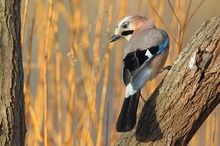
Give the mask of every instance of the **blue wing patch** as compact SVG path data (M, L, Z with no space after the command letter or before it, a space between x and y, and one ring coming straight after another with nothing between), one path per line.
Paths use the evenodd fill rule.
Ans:
M157 55L161 54L169 45L169 38L167 38L164 43L159 46L159 51L158 49Z
M155 56L160 55L163 51L167 50L166 49L169 45L169 38L167 38L164 43L158 46L156 46L155 48L153 47L151 48L155 49L157 48L156 47L159 47L158 51L150 58L149 58L137 69L140 70L150 62Z

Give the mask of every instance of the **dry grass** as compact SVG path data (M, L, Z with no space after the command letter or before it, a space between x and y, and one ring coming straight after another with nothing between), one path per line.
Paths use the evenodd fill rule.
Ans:
M115 130L115 125L121 105L123 99L124 89L121 79L121 51L124 45L121 41L114 45L108 43L108 40L113 32L116 25L119 20L130 13L134 13L129 7L126 0L118 1L109 0L89 2L77 0L62 1L60 0L37 0L33 1L25 0L22 6L22 40L24 55L25 81L25 96L27 133L26 144L35 146L43 144L47 146L58 145L113 145L117 139L118 135ZM142 0L135 3L135 12L149 17L155 20L157 26L165 28L169 33L171 40L170 55L166 64L172 64L182 48L185 30L192 17L204 1L202 0L198 6L192 10L192 0L184 1ZM218 127L219 119L219 115L211 116L206 124L206 145L217 145ZM155 80L147 84L144 94L147 98L155 88L162 77L162 75ZM190 145L194 146L199 145L200 136L195 136L192 140ZM165 3L170 10L171 14L166 13ZM214 128L209 127L213 124L212 118L214 118ZM170 21L165 21L164 17L168 17Z

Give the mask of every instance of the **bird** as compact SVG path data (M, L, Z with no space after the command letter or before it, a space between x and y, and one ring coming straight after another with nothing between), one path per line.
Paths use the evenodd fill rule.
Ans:
M116 125L116 132L127 132L133 129L136 124L136 117L139 100L141 93L141 89L143 88L147 81L151 80L157 76L162 71L168 56L170 39L166 31L155 26L154 21L143 16L137 15L132 15L124 18L119 22L115 30L115 32L112 36L109 41L111 43L123 38L128 41L124 50L123 57L122 76L125 87L125 94L123 104Z

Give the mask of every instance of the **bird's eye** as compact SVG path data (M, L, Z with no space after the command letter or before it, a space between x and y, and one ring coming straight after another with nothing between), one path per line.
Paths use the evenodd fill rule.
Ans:
M127 29L129 25L129 22L126 22L122 24L122 28L125 29Z

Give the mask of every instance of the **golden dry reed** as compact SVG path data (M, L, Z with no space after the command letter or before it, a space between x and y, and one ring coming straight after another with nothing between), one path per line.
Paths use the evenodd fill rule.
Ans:
M51 146L89 146L114 145L117 139L120 134L116 133L115 126L118 115L122 104L124 92L124 88L121 77L121 71L122 49L125 45L120 41L114 44L109 44L108 40L114 32L114 29L119 20L125 16L132 14L140 14L155 20L156 26L165 28L168 32L171 39L170 53L167 64L172 64L183 47L183 41L186 28L193 16L204 2L203 0L193 7L192 6L193 1L169 0L151 0L129 1L123 0L119 1L109 0L97 1L69 0L65 1L59 0L24 0L22 4L22 28L21 39L23 47L23 51L25 78L25 88L24 92L25 96L26 120L27 130L26 145L36 146L40 145ZM206 138L202 141L207 146L214 146L218 144L219 129L219 114L214 113L209 116L205 125L205 131L198 132L193 138L189 145L194 146L202 145L201 140L204 136ZM143 91L143 95L147 98L154 90L164 75L164 73L155 80L148 83Z

